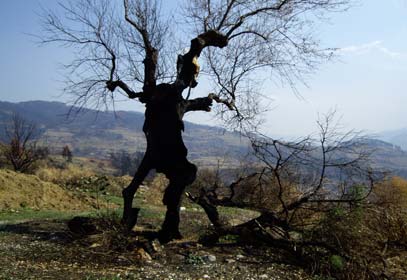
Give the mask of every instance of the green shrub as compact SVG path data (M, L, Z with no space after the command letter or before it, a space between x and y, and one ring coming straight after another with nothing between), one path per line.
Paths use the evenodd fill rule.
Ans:
M335 270L342 270L344 267L344 261L342 257L338 255L333 255L330 257L330 261L331 267Z
M204 264L204 260L201 256L193 254L188 254L185 259L185 263L188 264L195 265L199 265Z

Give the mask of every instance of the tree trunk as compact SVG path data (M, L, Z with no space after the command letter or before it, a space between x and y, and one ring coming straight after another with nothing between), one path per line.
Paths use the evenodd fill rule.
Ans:
M195 180L197 168L187 160L188 151L184 144L182 137L182 132L184 128L182 118L188 107L188 102L182 98L182 91L177 89L174 85L168 84L161 84L153 88L149 94L149 98L146 104L145 121L143 128L147 141L147 148L143 159L130 185L123 191L124 205L123 220L130 229L137 223L137 208L132 208L133 197L140 185L148 174L151 169L155 169L157 172L164 173L170 182L165 191L163 202L167 207L167 212L166 217L159 235L162 242L167 242L173 239L182 237L178 230L179 222L179 209L183 192L186 186L190 184Z

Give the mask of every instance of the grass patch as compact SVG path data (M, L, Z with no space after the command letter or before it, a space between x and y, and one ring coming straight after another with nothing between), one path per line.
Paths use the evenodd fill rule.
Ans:
M112 195L104 195L100 197L105 200L107 202L122 206L123 206L123 198L121 197L116 196Z
M16 210L2 211L0 213L0 222L15 222L23 220L32 220L47 219L66 220L78 215L91 215L93 212L85 212L77 211L67 212L52 210L35 210L27 208L25 209Z
M45 220L49 219L56 220L68 220L76 216L97 217L108 215L112 215L121 216L123 209L123 201L122 197L111 195L101 195L98 199L120 206L117 208L110 208L102 207L98 209L87 211L42 210L34 209L27 207L23 207L16 209L0 211L0 223L12 223L29 220ZM163 219L165 215L165 206L160 206L150 205L143 200L143 198L135 197L133 206L141 208L139 216L145 220L152 220Z
M165 208L160 209L159 207L153 207L155 208L150 207L152 208L142 208L141 207L139 216L147 220L164 219L165 215Z
M86 276L85 280L114 280L131 279L135 279L133 278L128 278L130 277L122 278L119 273L119 275L109 276L98 277L96 276Z
M250 217L254 216L255 217L259 215L259 212L255 211L237 208L231 207L217 207L220 214L230 216L239 216Z
M86 211L69 211L47 210L39 210L27 208L22 208L17 210L12 210L0 211L0 223L10 223L28 220L68 220L76 216L95 217L103 216L109 214L121 215L122 211L122 208L108 209L110 208L102 208L98 210Z

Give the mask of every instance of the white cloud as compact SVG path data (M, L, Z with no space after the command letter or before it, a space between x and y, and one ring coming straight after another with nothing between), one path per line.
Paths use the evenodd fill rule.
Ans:
M396 52L391 50L384 46L383 47L383 42L379 40L378 40L364 44L358 45L353 45L341 48L340 49L341 52L353 53L360 54L364 54L373 51L378 51L392 58L396 58L407 57L407 53Z

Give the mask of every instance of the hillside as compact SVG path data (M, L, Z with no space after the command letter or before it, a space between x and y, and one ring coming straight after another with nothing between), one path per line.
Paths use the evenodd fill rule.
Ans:
M390 171L394 174L402 177L407 178L407 152L399 146L381 140L375 139L368 139L365 144L372 153L371 156L371 160L374 166L382 170Z
M42 138L57 153L62 150L63 146L68 145L72 148L74 155L79 156L103 158L107 158L110 152L124 150L131 152L144 151L146 144L142 128L144 120L144 114L137 112L124 111L108 112L100 112L92 110L85 110L79 115L68 117L69 107L63 103L40 101L19 102L21 103L0 102L0 127L10 120L11 113L16 112L24 118L35 122L41 130ZM220 128L194 124L189 122L185 122L184 140L189 150L189 156L192 160L207 164L216 163L215 156L221 157L226 156L233 158L237 158L247 153L249 144L247 140L241 138L239 134L228 132ZM0 129L0 137L4 140L4 129Z
M19 173L9 170L0 169L0 212L3 211L13 209L26 208L36 210L40 209L45 210L72 211L79 211L92 210L97 208L99 204L97 200L83 194L71 192L58 185L40 180L37 176ZM100 203L101 205L106 206L106 203Z
M378 134L378 138L384 141L389 142L396 145L401 147L402 149L407 150L407 128L403 128L405 129L401 129L389 131L385 131Z
M75 156L102 158L107 158L110 152L124 150L131 152L144 151L146 144L142 128L144 117L142 113L129 111L99 112L92 110L86 110L81 114L68 118L69 107L63 103L42 101L19 102L21 103L0 102L0 139L4 137L4 131L1 127L10 120L11 113L16 112L25 118L36 123L41 130L42 138L52 149L56 153L60 153L64 145L70 145ZM216 165L218 157L225 157L237 161L249 152L249 141L236 133L227 131L221 128L208 126L185 122L184 140L189 150L189 158L200 165ZM372 158L375 166L379 168L392 171L396 174L407 178L407 152L395 145L381 140L369 139L366 143L367 147L374 151Z

